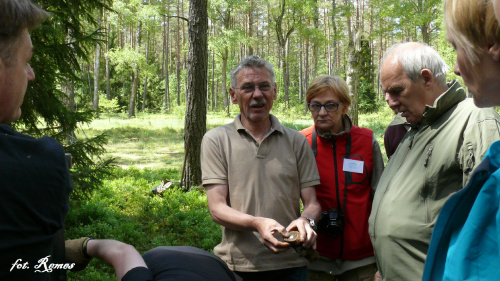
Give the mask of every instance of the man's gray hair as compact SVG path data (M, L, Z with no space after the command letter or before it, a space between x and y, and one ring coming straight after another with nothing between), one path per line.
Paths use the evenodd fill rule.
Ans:
M39 24L45 19L51 15L40 8L30 0L0 0L0 58L7 64L9 64L16 49L19 36L24 29L30 30Z
M429 69L433 74L437 82L442 86L446 86L446 75L450 68L448 66L441 56L431 47L425 43L413 42L406 43L398 43L394 45L387 51L385 53L381 61L380 68L381 70L386 58L391 57L399 62L409 79L413 82L417 82L421 75L421 71L424 69Z
M267 61L257 56L252 55L247 57L237 65L235 69L234 69L230 72L231 80L231 87L235 88L237 85L237 78L238 74L242 69L249 68L265 68L269 71L271 80L272 80L272 83L275 83L275 73L273 69L273 65Z

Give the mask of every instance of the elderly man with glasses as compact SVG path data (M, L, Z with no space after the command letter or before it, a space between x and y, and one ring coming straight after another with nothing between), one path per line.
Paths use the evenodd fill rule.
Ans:
M214 253L226 262L230 269L244 280L306 280L308 261L291 248L289 243L283 241L283 237L290 237L290 230L299 230L301 243L305 248L315 247L316 237L314 221L319 218L321 210L315 196L315 186L320 183L317 169L313 154L304 136L298 132L281 125L277 118L269 113L277 96L277 91L274 72L270 63L255 56L248 56L231 73L231 85L230 92L233 103L239 105L240 113L232 123L210 130L203 138L201 157L203 185L206 190L209 208L213 220L222 226L222 242L214 248ZM302 214L300 204L301 200L303 205Z
M309 265L308 280L342 280L346 281L373 280L376 272L375 260L373 250L368 232L368 218L371 211L373 194L383 170L384 165L380 147L371 130L353 125L347 113L351 101L347 84L340 76L320 76L313 80L306 93L306 100L315 125L301 131L306 136L315 154L321 182L316 188L316 195L324 214L318 225L317 249L320 255L319 260Z

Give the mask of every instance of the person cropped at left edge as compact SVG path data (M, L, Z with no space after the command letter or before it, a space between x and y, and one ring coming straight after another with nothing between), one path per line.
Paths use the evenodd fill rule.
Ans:
M305 137L298 132L281 125L277 118L269 113L277 96L277 91L274 72L270 63L256 56L248 56L231 73L231 86L230 91L232 102L239 105L240 111L232 123L208 131L203 138L201 153L202 179L206 191L210 212L213 220L222 225L222 242L214 248L214 253L227 263L230 269L244 280L306 280L308 261L296 253L282 238L290 236L289 231L293 229L299 230L304 247L313 247L317 236L313 229L314 221L319 218L321 210L316 198L314 186L320 183L314 157ZM303 213L299 212L301 199L303 204Z
M17 132L7 125L19 119L21 115L21 108L28 83L36 77L29 63L33 52L33 46L28 32L43 21L49 14L27 0L0 0L0 7L0 280L50 280L50 273L46 271L36 272L40 259L48 264L52 262L56 233L62 230L66 215L69 209L69 194L73 189L63 147L53 139L48 137L37 139Z
M368 219L371 211L373 194L384 167L381 150L372 130L358 127L353 124L347 113L351 101L347 84L340 76L324 76L315 78L306 92L306 100L314 121L314 125L301 131L305 135L311 146L315 155L321 182L316 188L316 195L324 214L318 226L317 250L320 255L319 260L309 265L308 280L341 280L346 281L373 280L376 271L375 260L373 250L368 232Z

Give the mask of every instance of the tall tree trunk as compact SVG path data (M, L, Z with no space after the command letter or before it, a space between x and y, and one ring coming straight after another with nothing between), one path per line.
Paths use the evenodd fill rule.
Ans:
M287 111L290 107L290 99L289 90L290 86L289 75L288 56L289 52L289 38L286 38L285 45L283 49L284 52L283 57L283 78L284 82L285 98L285 107Z
M302 58L303 60L302 48L303 44L302 41L299 41L299 47L298 45L299 51L299 75L298 79L299 85L299 100L302 101L304 93L303 73L302 66L303 68L303 63Z
M73 83L72 81L68 81L68 82L62 84L61 89L62 92L66 94L66 97L64 101L66 105L72 113L73 112L75 111L75 93Z
M148 77L148 72L146 71L145 73L143 89L143 95L142 108L142 112L145 112L145 108L147 97L148 82L147 84ZM146 70L148 66L149 54L149 42L150 38L149 35L149 31L147 31L146 48Z
M293 32L295 28L294 26L289 26L286 32L283 29L283 22L286 10L286 1L283 1L279 4L281 5L280 9L280 13L275 19L275 28L277 36L278 45L279 53L282 58L283 80L285 95L285 108L288 109L289 107L289 86L288 61L288 54L287 50L290 36Z
M169 24L170 20L169 17L164 17L164 40L165 44L164 63L165 67L164 74L164 82L165 86L164 99L164 107L163 105L164 112L168 112L170 108L170 104L169 83L169 54L170 56L169 49ZM170 9L170 1L168 1L167 11L171 10Z
M333 38L331 42L332 43L333 53L331 68L331 72L334 76L336 72L337 52L337 39L338 37L336 23L336 0L332 0L332 20L333 34Z
M253 37L253 17L254 9L253 0L249 0L250 4L250 6L248 14L248 36L251 40ZM248 47L248 55L252 55L254 54L254 50L252 44L252 40Z
M230 104L228 96L227 85L227 69L228 53L228 49L226 46L222 54L222 74L221 75L222 92L223 97L224 109L227 113L228 117L230 113Z
M317 76L318 60L318 49L319 49L318 45L320 44L317 39L316 37L313 43L313 58L312 74L313 78ZM319 9L317 0L314 0L314 10L313 19L315 31L317 32L319 28Z
M131 118L131 117L135 116L135 110L137 97L137 93L139 80L139 64L137 61L135 64L134 71L133 84L129 104L128 117ZM140 37L141 29L142 25L140 19L138 22L135 49L138 50L140 45Z
M309 72L310 74L309 67L309 36L307 36L305 42L305 46L304 48L305 52L304 65L305 63L304 72L304 89L307 89L309 86Z
M185 173L183 179L185 183L185 187L189 190L192 185L201 185L201 171L200 160L201 141L206 131L206 101L208 56L207 49L207 31L208 23L207 0L190 0L189 17L189 56L188 73L187 96L185 119L184 137L185 143L185 165L184 169Z
M101 47L100 42L97 42L96 45L95 61L94 68L94 87L93 106L93 110L97 112L99 108L99 79L100 63ZM97 21L100 25L102 21L102 11L103 10L99 11L99 15Z
M214 71L215 71L215 50L213 50L212 53L212 68L211 85L211 111L214 111L215 109L214 104L216 94L215 91Z
M181 83L180 70L181 66L180 57L180 34L181 32L180 19L181 18L177 17L177 31L176 36L177 34L176 47L176 69L177 89L177 103L178 107L181 103L180 102L180 87ZM180 14L180 1L178 0L177 3L177 16L181 15Z
M99 108L99 81L100 61L100 53L101 49L100 47L100 43L99 41L96 45L95 61L94 68L94 85L93 106L93 110L97 112Z
M110 66L109 51L110 43L109 45L110 37L110 23L108 23L107 26L107 31L106 50L106 56L105 60L106 68L105 72L106 80L106 98L107 100L111 100L113 98L111 98L110 79Z
M355 42L351 39L349 43L349 52L348 63L347 82L351 95L351 103L349 113L350 116L354 125L358 125L358 119L359 97L360 78L358 73L360 63L358 59L358 52L361 52L358 48L361 42L359 36L356 36Z

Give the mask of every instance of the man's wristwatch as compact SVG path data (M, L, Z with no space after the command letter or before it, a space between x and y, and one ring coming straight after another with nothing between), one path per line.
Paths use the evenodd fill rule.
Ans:
M311 218L305 216L301 216L301 218L304 218L309 221L310 225L315 232L317 229L317 225L315 224L315 220Z

